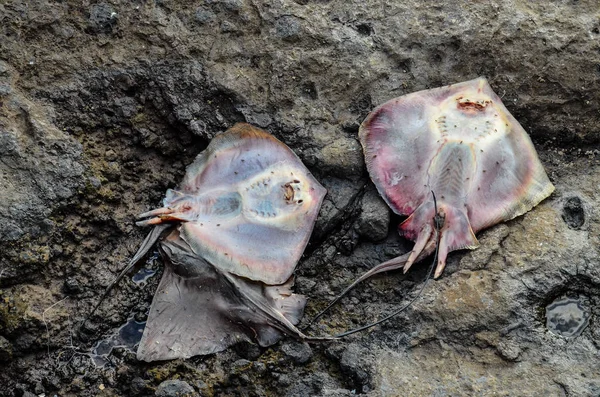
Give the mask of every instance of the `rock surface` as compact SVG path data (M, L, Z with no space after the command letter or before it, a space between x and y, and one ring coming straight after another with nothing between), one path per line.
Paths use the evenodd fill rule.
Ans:
M230 0L129 2L114 0L95 3L10 0L0 4L0 369L0 395L120 396L157 395L174 379L193 395L369 396L418 395L600 395L600 115L600 18L596 1L531 2L520 0L470 3L467 9L452 2L392 1ZM380 326L334 343L305 346L289 339L266 350L245 344L211 356L142 365L126 350L115 349L104 368L96 368L86 353L134 315L139 320L145 315L160 274L141 284L122 281L91 319L78 328L100 295L138 247L146 232L135 227L133 216L156 206L167 188L177 186L187 166L215 134L242 120L269 130L293 149L329 191L306 254L298 267L296 291L310 297L305 316L308 320L351 281L371 266L409 250L412 245L397 236L398 219L385 207L368 178L357 137L359 124L373 107L401 94L479 77L486 76L507 107L530 134L557 192L528 214L480 233L480 249L451 253L444 276L428 285L420 298L403 314ZM415 295L427 271L425 263L406 274L384 274L362 284L308 332L314 334L333 334L381 318ZM546 329L544 308L557 298L571 293L586 297L592 317L581 335L566 339Z
M198 396L193 387L188 384L187 382L179 380L169 380L161 383L158 387L155 393L156 397L194 397Z

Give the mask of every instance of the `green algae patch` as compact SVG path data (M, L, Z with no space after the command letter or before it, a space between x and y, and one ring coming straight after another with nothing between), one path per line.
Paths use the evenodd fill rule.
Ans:
M8 335L12 333L20 327L24 321L24 316L29 306L10 290L0 290L0 334Z

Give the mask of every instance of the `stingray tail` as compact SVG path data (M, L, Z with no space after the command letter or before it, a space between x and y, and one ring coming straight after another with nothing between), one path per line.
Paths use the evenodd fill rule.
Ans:
M254 290L244 287L238 278L224 271L223 274L231 283L237 287L237 291L246 296L247 301L253 303L269 320L267 326L263 326L257 329L257 337L258 341L261 346L268 346L272 344L280 338L278 331L301 340L317 342L320 341L330 341L336 339L335 337L311 337L306 335L294 325L298 323L303 312L306 301L304 296L291 293L291 288L293 284L293 277L285 283L281 285L265 287L263 294L257 294Z
M399 256L377 265L362 275L346 288L332 301L308 323L305 329L309 327L321 317L342 298L358 284L363 281L379 273L390 271L405 267L408 260L413 256L413 252ZM414 260L421 260L433 252L435 248L435 242L432 244L428 244L419 251Z
M103 294L91 311L84 319L79 326L80 329L95 312L114 287L148 252L156 242L166 228L167 228L171 225L160 225L153 228L151 232L146 237L138 250L128 264L112 282L107 286Z

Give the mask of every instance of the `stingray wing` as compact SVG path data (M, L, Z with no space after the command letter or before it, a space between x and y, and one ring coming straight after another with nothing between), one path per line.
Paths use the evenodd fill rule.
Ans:
M430 194L428 186L427 173L430 162L439 147L437 141L441 138L430 126L430 108L449 94L443 89L433 89L410 94L391 100L373 110L360 126L359 137L362 144L368 171L379 192L394 212L403 215L410 215Z
M477 87L490 99L494 118L498 118L502 122L485 139L481 139L475 146L475 154L477 158L475 176L467 197L468 215L473 231L476 232L500 222L512 219L529 211L554 191L554 187L546 174L528 134L506 108L499 97L495 94L485 79L478 79L470 82L473 90Z
M233 294L232 288L213 271L203 277L183 278L174 273L172 266L167 265L152 303L143 335L137 353L137 358L146 362L179 358L187 358L197 355L211 354L222 350L239 341L250 341L242 325L233 322L223 314L223 309L231 306L227 298L229 294Z
M287 230L266 224L255 223L242 215L230 222L224 223L211 222L207 223L188 222L182 225L180 230L183 238L192 248L197 255L206 259L220 269L252 280L261 281L271 285L284 283L291 275L308 241L312 224L303 226L300 230ZM308 219L316 217L316 212L304 214Z
M226 189L251 178L261 171L278 163L288 163L299 164L304 167L300 159L283 143L268 133L262 130L245 123L238 123L226 131L214 137L206 149L198 155L193 163L187 168L186 173L180 188L183 193L190 194L197 193L208 187L212 189Z
M294 325L299 321L306 301L304 297L291 293L292 279L278 286L267 286L218 271L207 262L195 255L187 244L179 238L179 234L175 231L161 243L161 253L166 261L165 271L151 305L145 330L137 352L138 359L148 361L175 359L215 353L241 341L257 340L261 346L268 346L279 340L284 332L302 336Z
M213 192L234 192L240 205L234 206L238 212L229 216L209 216L186 222L181 225L182 238L191 246L195 253L223 271L269 284L282 284L290 277L308 241L326 191L309 172L295 154L285 145L267 133L246 124L238 124L225 133L214 138L206 151L202 153L188 170L182 188L188 194L209 195Z

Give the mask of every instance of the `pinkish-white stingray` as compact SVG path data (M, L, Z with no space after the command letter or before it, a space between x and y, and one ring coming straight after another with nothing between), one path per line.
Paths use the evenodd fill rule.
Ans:
M217 136L188 169L180 189L167 191L163 207L140 215L139 225L156 225L132 261L139 260L157 240L166 265L165 271L151 306L146 327L137 354L139 359L149 361L182 358L219 351L241 340L254 340L264 347L275 342L285 333L305 337L295 326L301 317L306 299L292 293L293 271L308 241L323 198L326 192L289 148L269 134L246 124L237 124L226 132Z
M369 173L379 192L395 213L409 216L399 227L400 234L416 242L412 252L406 257L397 258L372 270L370 274L403 266L406 272L414 261L425 257L435 251L436 237L434 222L435 211L432 192L436 195L438 213L445 221L440 230L438 261L434 277L439 277L445 266L447 254L453 250L477 248L479 244L475 236L478 231L524 214L552 193L554 189L546 174L527 133L508 111L483 77L454 85L412 93L389 101L375 109L362 123L359 133Z
M400 234L415 241L414 249L409 253L379 264L358 278L313 319L313 323L357 284L375 274L403 267L405 273L414 262L423 259L438 249L435 277L441 276L449 252L461 249L473 249L479 246L475 233L492 225L514 218L528 211L551 194L554 189L540 162L530 139L524 130L505 107L484 78L409 94L391 100L373 110L360 126L359 134L369 173L380 194L396 214L409 216L399 227ZM341 335L348 335L378 323L374 323Z

